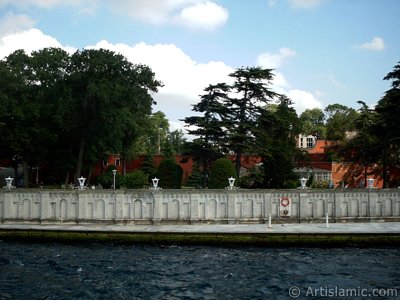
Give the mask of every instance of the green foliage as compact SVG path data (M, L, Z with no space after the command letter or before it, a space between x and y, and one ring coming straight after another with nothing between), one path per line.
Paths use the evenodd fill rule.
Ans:
M319 182L314 182L311 184L311 188L324 189L328 189L329 187L329 182L327 181L317 181Z
M295 157L298 153L297 151L295 138L299 132L300 128L298 117L293 107L291 107L291 100L284 96L280 96L277 108L271 111L265 110L259 119L258 142L260 146L263 163L262 167L264 178L263 186L269 188L281 188L285 187L285 182L297 179L293 171L294 167L293 162Z
M318 108L315 108L311 109L306 109L299 117L301 125L302 125L301 132L302 133L306 135L313 135L318 137L318 139L324 139L326 135L325 116L322 110Z
M182 180L183 172L182 168L172 159L164 159L160 164L158 168L158 170L159 186L164 189L180 189L182 184Z
M329 140L344 140L346 137L346 132L351 132L355 130L355 122L358 117L358 114L356 110L340 104L332 104L325 107L325 112L327 116L326 123L326 138Z
M235 168L233 164L229 159L225 158L218 158L214 163L211 169L210 174L208 186L211 189L220 189L224 188L228 186L228 178L232 177L236 177L236 175Z
M230 97L226 103L227 114L224 117L229 120L228 125L228 143L229 147L236 155L235 163L236 173L239 174L241 167L241 159L243 154L256 153L260 150L256 148L256 131L259 118L262 112L261 104L265 105L279 95L272 91L269 86L274 77L273 69L264 69L260 67L241 67L229 75L235 80L232 86L232 90L236 95L236 97Z
M307 180L306 185L308 187L312 187L314 183L314 176L312 173Z
M113 188L113 184L114 176L112 171L117 168L113 165L109 165L106 170L105 173L97 177L97 184L99 184L104 188ZM125 186L125 179L122 175L117 172L115 177L116 179L115 185L117 189L122 187Z
M51 162L55 170L61 170L67 174L74 169L77 177L81 175L82 170L87 170L107 151L119 153L125 158L132 151L132 147L146 129L146 117L150 115L153 102L151 93L156 92L161 83L155 79L151 69L143 65L134 65L121 55L104 49L96 50L92 49L79 51L70 56L63 50L55 48L48 48L35 52L30 57L19 49L0 62L0 73L1 77L0 94L1 103L0 114L0 129L7 124L9 134L0 136L1 158L20 157L25 164L38 165L44 160ZM30 183L25 179L25 185Z
M200 165L202 169L202 186L204 189L207 185L207 179L212 162L219 157L220 157L225 148L227 132L223 129L226 128L226 121L223 119L227 112L224 103L228 98L227 94L231 88L227 84L222 83L215 85L210 85L203 91L207 92L201 96L200 102L193 106L193 111L203 113L203 117L198 115L184 118L184 122L189 126L197 129L188 129L189 133L198 137L191 142L186 143L185 147L192 157L194 161Z
M149 181L157 175L157 169L154 164L153 161L153 155L147 155L144 160L140 168L141 171L146 175L147 175L148 181L149 184L151 182Z
M257 188L261 188L263 185L263 173L261 168L259 167L254 167L249 170L248 169L248 174L240 177L239 180L239 186L242 188L253 189Z
M186 183L187 186L196 188L198 189L202 187L203 185L203 181L202 174L198 167L199 166L194 165L192 171L192 172L188 179Z
M299 181L297 180L288 180L284 182L284 188L287 189L296 189L299 185Z
M132 172L126 174L125 179L125 187L129 189L139 189L144 187L148 182L148 178L146 174L142 171L140 170L136 170Z

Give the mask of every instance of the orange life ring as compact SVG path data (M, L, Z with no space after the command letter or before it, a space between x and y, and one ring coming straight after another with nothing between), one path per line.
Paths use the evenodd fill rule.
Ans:
M281 199L281 205L285 207L289 205L290 203L290 199L287 197L285 197Z

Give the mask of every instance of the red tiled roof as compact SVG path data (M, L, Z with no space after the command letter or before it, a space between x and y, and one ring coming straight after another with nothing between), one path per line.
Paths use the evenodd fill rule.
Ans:
M307 150L309 154L324 154L326 153L326 149L334 145L335 142L334 141L324 140L317 140L315 146L312 148Z

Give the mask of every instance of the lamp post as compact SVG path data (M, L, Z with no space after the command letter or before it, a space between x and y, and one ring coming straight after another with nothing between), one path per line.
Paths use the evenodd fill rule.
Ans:
M232 189L230 190L234 189L235 178L234 178L231 176L232 177L228 178L229 185L229 189Z
M116 187L116 176L117 170L115 169L112 170L113 176L113 188L115 191Z
M368 178L368 187L369 189L373 188L374 180L376 179L372 178Z
M6 188L8 189L11 189L12 187L12 182L14 179L15 178L11 178L9 175L6 179L5 177L6 184Z
M79 185L79 189L83 190L84 188L85 190L85 183L86 177L85 179L82 175L79 179L78 177Z
M304 176L300 179L301 187L303 189L307 188L306 187L306 184L307 180Z
M152 182L153 186L149 188L153 190L158 190L162 188L158 187L159 179L155 177L155 178L152 179Z

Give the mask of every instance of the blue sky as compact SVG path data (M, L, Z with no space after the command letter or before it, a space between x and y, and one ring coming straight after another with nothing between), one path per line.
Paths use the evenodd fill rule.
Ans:
M18 0L0 0L0 58L4 58L14 50L22 48L28 52L50 46L61 47L72 53L78 49L89 48L105 48L124 54L131 62L148 64L165 86L154 96L158 104L153 110L162 110L170 120L172 129L182 128L183 124L178 120L193 114L191 106L199 101L199 95L208 84L220 82L229 82L228 74L239 66L259 66L275 69L274 89L289 96L294 102L294 106L299 114L307 108L323 108L329 104L339 103L356 108L358 99L374 105L389 87L389 82L383 81L383 77L400 61L400 22L398 16L400 1L396 0L163 0Z

